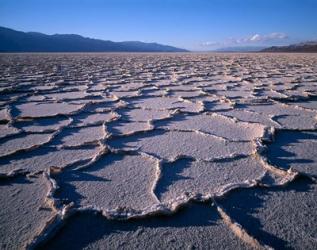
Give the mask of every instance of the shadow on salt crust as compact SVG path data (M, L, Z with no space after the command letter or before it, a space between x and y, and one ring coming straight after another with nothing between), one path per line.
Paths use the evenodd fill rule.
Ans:
M317 249L317 244L316 240L317 234L317 217L316 213L317 205L317 186L311 181L305 178L301 178L290 184L286 187L264 188L241 189L234 191L229 194L219 202L224 208L231 218L232 218L248 231L248 233L261 242L276 249Z
M171 216L162 216L150 217L138 220L120 221L108 220L99 215L87 214L82 214L70 219L63 229L51 240L42 248L45 249L113 249L194 249L251 249L239 240L221 220L215 208L208 204L191 204Z
M279 131L275 137L274 143L268 145L268 158L273 164L282 168L287 169L292 168L300 172L310 175L317 176L317 132L309 131Z

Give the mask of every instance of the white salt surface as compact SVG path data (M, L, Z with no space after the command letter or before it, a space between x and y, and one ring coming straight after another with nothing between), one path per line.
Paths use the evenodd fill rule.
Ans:
M256 138L263 137L264 130L264 126L260 124L256 124L241 122L237 122L225 116L217 115L208 115L202 114L202 115L183 117L179 119L172 120L162 127L166 129L173 130L178 130L199 131L231 140L236 141L250 141Z
M66 187L62 189L61 197L62 196L72 201L78 202L80 206L95 206L105 210L109 209L128 208L137 210L141 210L145 207L151 206L157 203L156 197L152 193L152 186L155 181L156 169L156 162L152 159L136 155L118 156L113 156L109 155L101 158L93 167L83 171L65 171L65 173L58 177L58 184Z
M45 202L46 193L48 192L49 188L48 181L41 175L31 178L26 178L18 177L8 180L1 180L0 193L0 221L1 225L0 236L1 240L0 247L2 249L23 249L28 242L41 232L41 231L50 220L54 214L54 213Z
M91 142L95 142L103 138L105 133L103 126L91 126L93 127L75 128L64 130L65 134L61 134L61 139L62 145L69 146L78 146L88 144Z
M9 155L23 150L30 150L33 148L35 148L47 143L51 140L52 134L35 134L23 135L23 134L18 136L11 139L11 138L6 139L0 146L0 157Z
M138 135L125 138L114 139L109 145L117 149L134 150L138 150L170 161L176 159L181 156L185 156L200 159L208 160L208 159L229 157L235 154L240 155L247 155L252 153L253 151L252 143L248 142L229 142L211 135L205 135L200 133L194 132L164 131L152 131L145 134Z
M24 117L32 117L36 118L37 117L41 117L54 116L60 114L68 114L78 110L83 107L81 106L83 105L78 105L63 103L28 103L24 104L18 105L16 107L19 111L20 112L19 116Z
M0 138L2 138L12 135L19 133L19 130L17 128L10 126L9 126L5 124L0 124Z
M287 248L285 247L316 249L315 187L316 177L316 127L317 55L303 54L156 54L9 54L1 56L0 72L6 72L0 80L0 152L1 224L0 237L1 249L14 249L42 247L46 249L94 249L103 248L148 249L180 249L189 248L208 249ZM23 70L18 70L17 65L23 65Z

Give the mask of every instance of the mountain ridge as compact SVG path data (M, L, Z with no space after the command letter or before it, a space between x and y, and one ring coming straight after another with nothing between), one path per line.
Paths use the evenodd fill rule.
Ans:
M299 52L297 53L303 52L307 53L312 52L317 52L317 41L306 41L308 42L303 42L286 46L274 46L263 49L261 52Z
M212 51L214 52L255 52L262 51L260 50L267 48L263 46L234 46L232 47L225 47L219 48L215 50Z
M136 41L131 41L115 42L108 40L104 40L86 37L76 34L57 34L49 35L38 32L23 32L0 26L0 52L188 52L188 50L183 49L172 46L155 43L147 43Z

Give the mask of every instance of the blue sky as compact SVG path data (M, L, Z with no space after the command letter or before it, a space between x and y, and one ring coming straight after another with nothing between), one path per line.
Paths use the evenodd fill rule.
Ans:
M74 33L89 37L118 41L137 40L147 42L157 42L195 50L210 50L221 47L281 45L300 41L317 39L317 0L102 0L0 0L0 26L7 27L23 31L36 31L49 34L62 33Z

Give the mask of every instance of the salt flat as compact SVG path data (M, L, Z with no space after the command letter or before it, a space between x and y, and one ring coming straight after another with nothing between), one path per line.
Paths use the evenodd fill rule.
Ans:
M114 249L178 249L191 248L206 249L293 248L317 249L316 185L317 168L317 54L212 54L194 53L148 54L144 53L88 54L0 54L0 61L0 245L0 249Z

